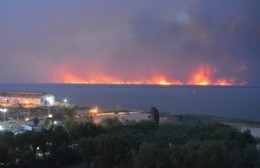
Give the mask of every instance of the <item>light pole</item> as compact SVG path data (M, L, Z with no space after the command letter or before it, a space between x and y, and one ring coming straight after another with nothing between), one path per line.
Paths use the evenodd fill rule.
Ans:
M54 98L50 96L46 98L47 102L48 110L48 116L51 116L51 107L49 106L52 106L55 102L54 103Z
M5 120L5 113L7 112L3 111L4 117L4 122Z
M4 109L0 109L1 112L3 112L3 121L5 121L5 113L8 111L5 107Z
M30 110L28 105L28 119L30 116Z
M28 120L30 115L29 112L30 114L29 106L29 102L27 100L25 101L27 108Z
M92 119L93 121L93 116L98 113L99 109L98 111L98 106L94 107L96 108L91 108L89 112L89 117L91 121L92 122L93 122Z
M65 97L63 100L63 107L66 108L68 107L68 101Z
M4 118L4 122L5 120L5 114L7 111L6 107L5 109L5 103L4 106L4 110L3 108ZM5 99L6 101L6 98Z
M50 106L48 106L48 116L50 116Z

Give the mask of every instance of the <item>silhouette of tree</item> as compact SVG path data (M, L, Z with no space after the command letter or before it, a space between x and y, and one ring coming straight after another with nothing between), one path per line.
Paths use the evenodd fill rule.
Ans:
M159 125L159 116L160 118L159 114L159 110L155 107L151 107L150 111L151 115L153 121Z
M39 119L40 118L37 117L33 118L33 122L36 127L39 123Z

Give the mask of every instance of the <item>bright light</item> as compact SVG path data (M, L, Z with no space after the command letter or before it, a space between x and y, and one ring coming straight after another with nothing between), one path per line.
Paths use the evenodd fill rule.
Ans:
M93 113L98 113L98 107L97 106L94 108L90 109L90 112Z
M198 83L196 84L198 85L209 85L209 82L207 81L202 81Z
M53 105L54 103L54 98L51 96L47 96L49 97L46 97L47 102L48 100L49 105Z
M68 100L66 99L62 100L65 102L63 103L67 103Z
M29 121L29 118L25 118L25 121Z
M166 80L161 80L160 82L159 80L159 85L171 85L171 82L165 81Z
M54 125L55 125L59 122L56 121L54 121Z
M4 127L0 125L0 131L3 131L4 129Z
M0 112L1 112L5 113L9 110L5 108L0 108Z
M48 117L51 118L54 116L51 114L49 114Z

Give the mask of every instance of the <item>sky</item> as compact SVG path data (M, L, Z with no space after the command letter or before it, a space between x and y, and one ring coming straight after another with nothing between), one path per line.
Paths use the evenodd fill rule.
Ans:
M162 84L239 85L260 86L260 0L254 0L132 0L19 0L0 0L0 83L100 83L123 84Z

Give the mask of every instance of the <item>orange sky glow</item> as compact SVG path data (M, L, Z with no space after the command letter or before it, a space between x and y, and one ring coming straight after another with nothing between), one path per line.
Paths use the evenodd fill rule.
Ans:
M89 76L75 73L69 71L64 69L64 68L58 70L55 76L54 77L52 82L57 83L83 84L133 84L140 85L138 84L151 85L199 85L203 86L212 85L220 86L239 85L245 85L248 83L244 81L238 82L233 78L216 78L215 75L217 71L217 68L210 67L210 66L206 64L207 65L201 65L196 69L192 72L187 81L183 81L175 79L167 78L165 75L161 74L157 74L151 77L143 78L144 79L128 80L120 79L120 77L118 77L100 72L97 71L98 73L94 75L93 74Z

